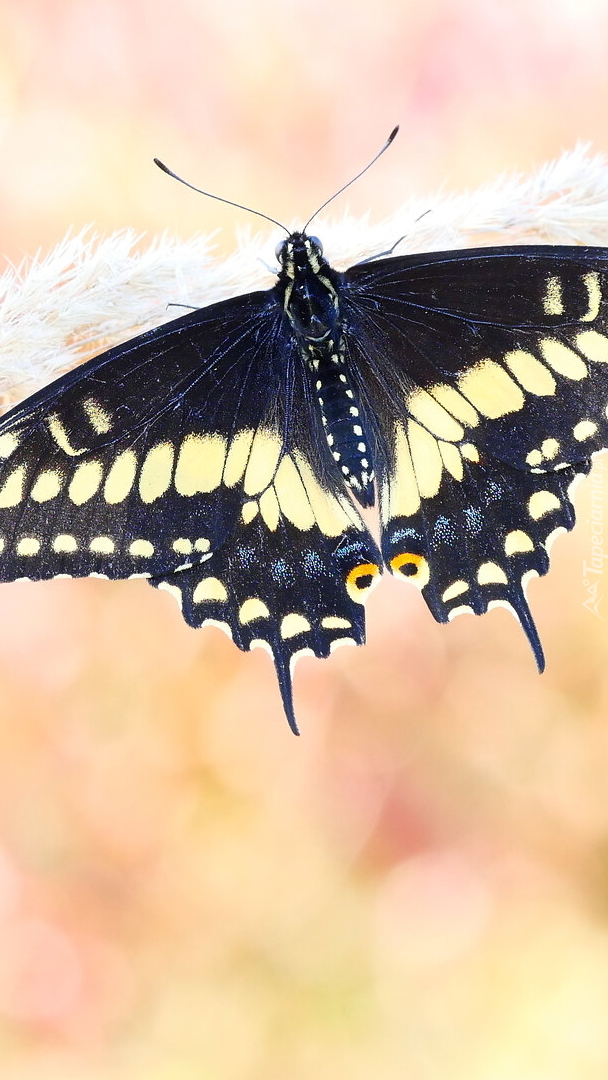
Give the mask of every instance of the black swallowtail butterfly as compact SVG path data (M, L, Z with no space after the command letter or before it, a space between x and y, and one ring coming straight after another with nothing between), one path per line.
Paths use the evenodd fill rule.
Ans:
M261 645L272 652L288 722L296 731L290 671L303 652L325 658L340 642L364 643L364 600L384 568L418 586L436 620L445 622L464 610L480 614L500 603L515 611L542 671L544 655L524 593L528 578L548 571L550 537L575 525L568 489L578 475L588 473L592 454L608 444L608 249L567 246L494 247L376 258L337 273L325 260L320 242L304 228L278 245L279 274L275 286L200 308L108 351L61 377L8 412L0 422L0 581L94 575L117 579L140 576L175 596L189 625L224 627L242 650ZM372 506L377 492L381 524L379 549L355 506Z

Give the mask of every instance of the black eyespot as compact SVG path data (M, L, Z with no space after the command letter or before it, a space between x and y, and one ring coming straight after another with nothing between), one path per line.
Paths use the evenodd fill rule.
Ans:
M275 248L275 256L278 262L282 264L284 256L286 245L286 241L282 240L283 241L278 242Z
M309 236L309 240L312 246L315 250L317 255L321 256L323 253L323 246L319 238L315 236Z

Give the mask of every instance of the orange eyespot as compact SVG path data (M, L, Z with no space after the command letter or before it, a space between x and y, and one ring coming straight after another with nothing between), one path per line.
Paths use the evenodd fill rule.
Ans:
M422 589L428 582L430 578L430 571L427 559L422 555L409 552L405 552L394 556L390 561L390 565L392 572L409 580Z
M370 563L364 563L357 566L352 569L347 576L346 581L346 587L350 598L357 602L362 603L364 598L374 583L376 578L380 572L379 568L376 564Z

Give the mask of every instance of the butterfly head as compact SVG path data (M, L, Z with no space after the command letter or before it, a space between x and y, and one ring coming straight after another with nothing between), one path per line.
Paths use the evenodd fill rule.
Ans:
M293 232L276 247L276 255L280 265L277 287L284 310L298 339L307 346L315 346L330 339L336 341L338 330L338 297L334 282L336 275L323 257L321 241L303 232Z
M275 254L283 274L292 279L309 272L316 274L328 264L323 257L323 248L320 240L314 236L310 236L303 232L294 232L278 244L275 250Z

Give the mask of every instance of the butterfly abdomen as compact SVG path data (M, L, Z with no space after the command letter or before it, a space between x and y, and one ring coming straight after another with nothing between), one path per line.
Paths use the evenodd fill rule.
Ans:
M344 481L351 489L362 506L371 506L374 502L373 478L374 474L370 447L364 428L358 396L349 376L341 343L330 342L325 350L314 350L311 354L316 393L326 437L330 450Z

